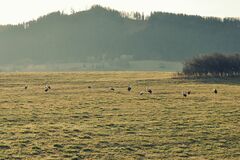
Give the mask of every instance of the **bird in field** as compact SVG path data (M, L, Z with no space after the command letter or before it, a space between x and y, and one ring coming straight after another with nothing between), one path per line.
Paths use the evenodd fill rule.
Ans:
M47 88L49 91L51 88L52 87L48 84L46 84L45 86L45 90Z
M185 97L187 97L187 93L186 92L182 92L182 95Z
M51 88L51 86L47 84L45 86L45 90L43 91L48 92Z
M112 91L116 90L112 87L110 87L110 90Z
M46 87L44 91L47 92L48 92L49 89L47 88Z
M213 92L215 94L219 93L218 92L217 89L214 89Z
M188 91L187 94L190 95L191 93L191 91Z
M127 89L129 92L131 91L132 87L129 85Z
M88 85L88 89L91 89L93 87L89 86Z
M24 89L27 90L28 89L28 85L25 85Z
M152 91L149 87L147 90L148 93L152 94Z

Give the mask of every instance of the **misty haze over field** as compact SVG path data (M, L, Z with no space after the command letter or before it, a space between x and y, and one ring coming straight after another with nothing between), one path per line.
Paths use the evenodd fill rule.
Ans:
M78 12L73 12L70 16L61 12L54 12L39 18L35 21L31 21L23 24L15 25L0 25L0 71L62 71L69 70L73 71L86 70L150 70L173 71L180 71L182 66L181 63L185 60L198 55L217 52L224 53L240 53L240 20L229 18L222 19L209 17L192 16L159 12L153 12L149 17L139 13L132 14L119 12L111 9L107 9L99 6L94 6L89 10Z

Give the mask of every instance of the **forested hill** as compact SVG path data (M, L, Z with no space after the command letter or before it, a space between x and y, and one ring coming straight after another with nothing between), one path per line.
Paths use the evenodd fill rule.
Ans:
M103 8L99 6L93 6L90 10L78 12L69 15L59 12L55 12L39 18L35 21L17 25L0 26L0 65L7 64L29 63L34 64L73 62L82 62L86 61L91 62L106 60L107 61L121 57L125 57L125 59L138 60L168 60L181 61L199 54L205 53L216 52L233 53L240 52L240 21L236 19L231 19L205 18L198 16L192 16L157 12L153 13L148 18L136 12L133 19L126 13L121 13L114 10Z

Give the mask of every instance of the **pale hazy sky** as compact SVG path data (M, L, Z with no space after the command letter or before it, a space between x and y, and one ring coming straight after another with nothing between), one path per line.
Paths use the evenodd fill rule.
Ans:
M0 0L0 24L15 24L20 23L34 19L51 12L61 10L59 11L64 11L68 14L71 8L77 11L84 10L89 8L95 4L99 4L105 7L110 7L116 9L120 11L135 11L144 12L148 14L152 11L161 11L168 12L189 14L205 16L226 17L240 17L240 0Z

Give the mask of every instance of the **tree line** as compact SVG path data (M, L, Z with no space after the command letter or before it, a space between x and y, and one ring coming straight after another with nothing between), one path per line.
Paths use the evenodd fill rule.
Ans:
M185 75L190 76L201 76L199 77L206 76L222 77L231 76L239 76L240 74L240 54L228 54L214 53L216 54L205 55L199 56L192 59L188 60L184 63L183 72Z
M180 14L175 14L160 12L153 12L148 16L137 12L133 13L125 13L99 6L93 6L91 9L78 12L72 11L72 14L68 15L61 12L54 12L32 21L17 25L8 25L0 26L0 65L13 64L11 65L22 64L39 64L72 63L87 62L91 59L97 63L103 59L112 62L124 55L131 57L131 60L137 61L142 60L149 60L174 61L181 62L187 58L195 56L201 53L210 53L214 52L227 53L235 53L240 52L240 20L231 18L223 19L208 17L192 16Z

